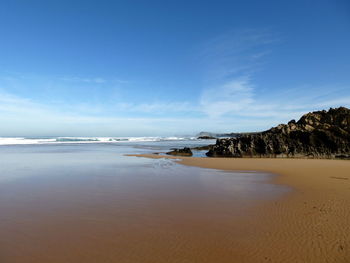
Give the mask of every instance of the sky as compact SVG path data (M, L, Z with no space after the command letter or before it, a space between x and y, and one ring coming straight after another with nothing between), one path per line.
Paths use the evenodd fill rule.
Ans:
M293 119L298 119L306 112L342 106L350 107L350 2L346 0L290 1L204 1L87 1L54 1L5 1L0 4L0 136L170 136L193 135L201 131L222 132L241 132L265 130Z

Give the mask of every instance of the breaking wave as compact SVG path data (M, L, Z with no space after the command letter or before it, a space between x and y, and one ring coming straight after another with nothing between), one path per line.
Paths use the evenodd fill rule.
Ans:
M0 137L0 145L14 145L37 144L52 144L67 143L65 144L74 143L112 143L135 142L149 142L170 141L178 141L193 140L197 140L196 137L64 137L42 138L37 138L15 137Z

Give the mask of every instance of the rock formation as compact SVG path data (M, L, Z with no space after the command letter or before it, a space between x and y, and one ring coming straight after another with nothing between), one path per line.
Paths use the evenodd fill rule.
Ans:
M216 139L216 137L210 136L200 136L196 139L207 140Z
M215 143L206 154L210 157L293 157L324 158L350 158L350 109L343 107L309 113L302 116L299 121L292 120L286 124L281 124L266 131L258 133L243 135L237 138L219 139Z
M220 138L236 138L245 135L254 134L254 132L247 133L220 133L204 132L200 132L200 133L196 135L198 139L210 139L215 138L213 139Z
M170 155L179 156L192 156L193 154L190 148L186 147L182 149L175 149L171 151L166 153L166 154Z

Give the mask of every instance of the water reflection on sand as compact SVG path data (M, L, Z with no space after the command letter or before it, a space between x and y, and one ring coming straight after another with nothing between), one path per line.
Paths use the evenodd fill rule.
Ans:
M142 149L127 146L103 145L45 145L0 147L0 262L187 262L205 262L220 257L222 262L232 262L230 249L239 235L244 236L244 232L237 223L248 216L253 216L251 207L263 200L274 198L286 192L286 188L268 183L270 175L251 172L231 173L214 170L183 166L170 160L160 159L156 160L124 156L123 154L140 152Z

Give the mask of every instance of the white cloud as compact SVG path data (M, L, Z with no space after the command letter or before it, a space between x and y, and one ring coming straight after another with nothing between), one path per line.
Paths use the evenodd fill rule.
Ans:
M82 101L78 104L69 104L63 99L55 102L44 100L45 104L0 91L0 135L4 135L4 131L16 133L27 131L49 135L56 134L60 132L72 132L76 135L92 134L109 135L115 134L117 136L179 134L184 133L191 134L204 130L216 132L253 131L267 129L279 123L286 122L293 118L297 119L306 112L341 106L350 106L349 87L287 87L286 89L276 90L266 96L259 94L253 78L255 73L260 67L263 59L271 53L272 45L279 41L266 30L248 30L241 32L229 32L214 39L206 44L201 55L202 63L208 66L202 80L208 83L199 96L197 101L175 101L171 98L167 101L144 101L140 103L136 103L131 100L125 101L122 97L116 96L117 101L113 103L114 96L103 97L103 99ZM97 77L73 77L55 78L35 76L28 79L24 76L0 76L3 82L2 88L8 90L27 90L27 83L33 82L28 89L35 89L39 86L48 86L58 80L57 89L67 86L83 87L88 86L96 87L121 86L131 82L119 79L108 79ZM94 89L86 98L94 98ZM46 97L53 100L55 95ZM62 81L69 82L62 85Z
M73 77L64 77L60 80L71 82L77 82L90 83L99 84L106 83L107 81L106 79L98 77L93 78L89 78Z
M336 107L343 106L350 107L350 96L339 97L342 91L347 89L339 87L318 87L317 92L313 93L305 93L305 88L301 87L293 90L295 96L276 91L275 93L263 98L257 96L254 87L249 78L245 77L240 79L232 80L220 86L203 90L200 100L200 110L208 116L212 120L218 120L222 119L229 120L233 123L238 121L242 124L245 117L247 120L246 125L250 122L255 124L261 119L267 123L276 124L289 121L291 119L297 119L307 112L312 111L327 109L331 107ZM332 89L332 93L328 92Z
M254 82L254 73L262 67L263 63L263 59L271 53L273 45L280 42L279 38L273 35L267 30L243 30L228 32L207 42L202 51L201 55L202 63L209 66L205 70L206 83L215 83L209 87L203 89L199 101L201 111L207 115L211 121L216 120L225 120L231 122L234 126L238 122L241 124L245 123L245 127L259 123L262 118L265 123L276 124L279 122L285 122L293 118L298 118L305 112L341 106L350 106L350 97L344 97L340 98L341 94L349 94L343 91L347 88L334 86L328 87L290 87L283 89L270 91L269 94L265 94L259 93L257 87Z
M205 113L210 117L220 117L228 113L234 113L242 110L250 106L254 102L253 95L253 89L247 78L243 79L233 80L223 85L216 88L212 88L204 90L201 96L200 100L201 110Z
M119 103L115 105L115 108L119 110L130 112L147 113L151 113L155 114L160 113L168 113L189 112L198 110L198 108L192 105L188 102L156 102L154 103L142 103L138 104L134 103Z
M191 105L187 102L156 103L132 104L117 105L115 113L105 114L110 110L107 106L99 108L98 115L88 110L90 106L85 104L82 111L81 105L72 105L68 108L58 105L44 105L28 99L18 97L4 92L0 92L0 135L5 136L42 135L111 136L150 136L182 134L194 134L203 130L218 132L254 131L267 129L279 123L286 122L293 118L298 119L304 112L340 106L350 106L350 97L346 97L320 101L315 101L313 96L305 96L302 103L277 98L272 101L263 103L256 98L253 87L248 78L229 82L219 87L203 91L199 105ZM133 117L123 116L118 113L123 106L125 112L132 111L138 116L142 113L145 117ZM194 112L200 112L209 117L193 117ZM162 111L166 117L157 117L156 113ZM182 112L184 117L176 117L176 112ZM322 96L322 91L318 95Z
M265 29L257 30L236 30L227 32L208 41L202 48L200 55L201 64L206 65L206 75L208 76L216 82L226 78L239 77L250 74L259 69L261 63L261 59L268 55L271 51L272 45L278 43L280 40L276 36L271 34L269 30Z
M69 76L64 76L66 77L62 77L59 79L68 82L83 83L96 84L115 83L122 84L126 84L130 83L130 81L117 78L105 79L107 78L97 77L81 77L73 76L75 77Z

